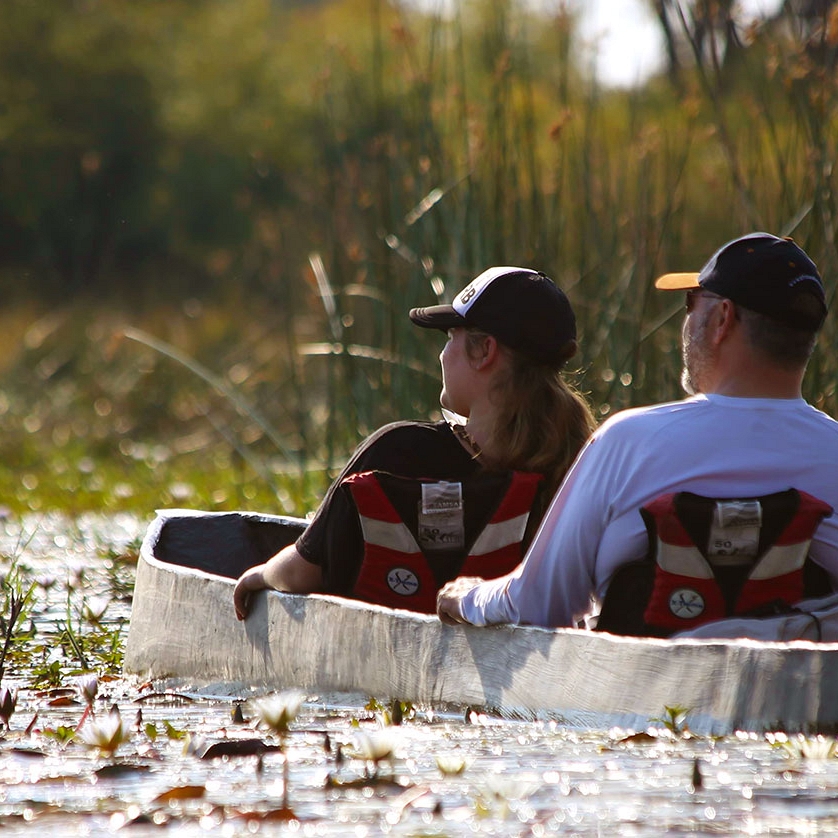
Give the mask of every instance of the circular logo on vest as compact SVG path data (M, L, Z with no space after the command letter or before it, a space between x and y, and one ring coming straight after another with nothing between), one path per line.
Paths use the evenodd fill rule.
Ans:
M677 617L684 619L689 619L694 618L702 614L705 608L705 602L701 594L697 591L685 588L675 590L670 596L669 601L669 606L671 613Z
M419 588L419 581L416 575L409 569L397 567L390 570L387 576L387 584L394 593L404 596L408 596L414 594Z

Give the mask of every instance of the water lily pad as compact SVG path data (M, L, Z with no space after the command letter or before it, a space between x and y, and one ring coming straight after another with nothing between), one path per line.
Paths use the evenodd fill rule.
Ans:
M211 759L229 756L251 756L281 750L280 745L269 744L259 738L250 738L246 739L236 739L224 740L208 744L206 748L199 754L201 759Z
M206 787L203 785L189 785L172 788L158 795L153 801L153 803L167 803L175 801L194 799L200 799L206 794Z

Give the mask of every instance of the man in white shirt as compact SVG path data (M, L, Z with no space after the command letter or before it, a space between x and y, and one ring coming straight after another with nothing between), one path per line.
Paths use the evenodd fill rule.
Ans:
M691 397L682 401L623 411L605 422L583 449L558 492L523 562L509 575L489 581L466 577L449 582L438 594L438 614L443 621L475 624L518 623L553 627L577 625L603 599L616 569L647 554L649 540L640 509L666 493L689 492L707 497L748 498L795 488L838 509L838 423L802 400L800 385L826 311L824 289L816 266L793 241L758 232L726 244L715 253L699 274L667 274L656 281L657 288L687 291L687 311L682 331L683 363L682 384ZM830 515L816 530L809 549L809 558L826 571L834 589L838 590L838 515Z

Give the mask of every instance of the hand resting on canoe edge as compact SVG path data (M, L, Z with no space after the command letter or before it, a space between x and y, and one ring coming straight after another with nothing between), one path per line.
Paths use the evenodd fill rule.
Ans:
M437 613L441 621L449 625L455 625L469 622L463 617L461 604L463 597L485 580L479 577L458 577L445 584L437 594Z
M265 563L252 567L238 578L234 592L234 606L238 620L245 620L250 613L253 593L263 590L270 589L296 593L312 593L321 590L322 576L320 568L303 558L293 545L289 545ZM437 602L437 612L441 621L450 625L465 623L461 610L462 597L484 580L479 577L458 577L444 585L438 593Z
M271 589L304 594L316 592L322 590L322 573L320 567L306 560L296 549L294 545L289 545L263 564L252 567L239 577L235 587L233 599L237 618L244 621L250 612L253 593L266 589Z

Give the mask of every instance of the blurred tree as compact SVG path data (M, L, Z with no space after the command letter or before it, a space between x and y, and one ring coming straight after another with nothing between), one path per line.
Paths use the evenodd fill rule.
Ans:
M305 148L305 132L298 129L295 108L284 103L282 58L291 30L282 31L286 12L268 0L170 2L155 0L139 5L125 0L45 0L36 4L21 0L4 3L4 24L0 33L0 275L7 288L66 299L81 292L131 294L141 287L210 291L222 275L234 272L263 206L275 208L284 197L283 174L300 168L294 149Z
M681 87L683 67L693 65L710 72L719 80L732 74L731 68L737 64L739 54L754 38L740 38L740 33L756 21L745 20L738 0L648 0L660 26L665 44L668 76L676 86ZM783 28L800 43L807 44L820 62L833 64L838 31L837 0L784 0L775 12L758 18L756 22L770 30L778 31Z
M111 267L126 267L162 233L146 224L154 163L160 140L153 93L138 54L138 31L114 3L77 3L71 6L59 0L30 3L25 0L9 0L4 5L4 25L0 31L0 102L0 249L5 268L26 266L51 292L71 295L83 289L95 290Z

